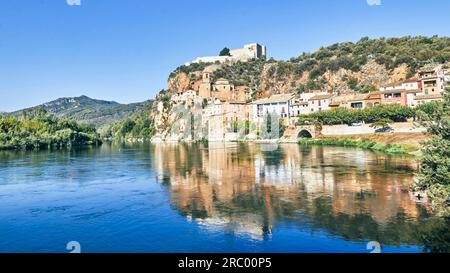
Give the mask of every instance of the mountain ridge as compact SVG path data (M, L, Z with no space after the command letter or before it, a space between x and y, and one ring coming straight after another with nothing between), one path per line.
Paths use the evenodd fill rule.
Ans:
M76 97L63 97L31 107L8 113L7 114L15 116L20 116L25 112L39 109L43 109L52 114L60 118L68 118L73 119L81 123L92 124L98 129L108 126L131 115L137 111L151 104L152 100L127 104L122 104L115 101L110 101L94 99L84 95Z

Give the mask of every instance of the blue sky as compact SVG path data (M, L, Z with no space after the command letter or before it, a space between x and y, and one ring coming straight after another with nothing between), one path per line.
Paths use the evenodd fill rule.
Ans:
M411 35L430 35L450 36L450 0L382 0L380 5L369 5L367 1L376 2L381 0L227 0L81 0L81 5L68 5L67 1L79 0L0 0L0 111L10 111L35 105L61 97L85 95L96 98L127 103L150 99L165 86L168 75L174 68L199 56L215 55L225 46L237 48L247 43L258 42L267 46L269 56L279 59L288 59L305 51L313 51L321 46L344 41L356 41L361 37L389 37Z

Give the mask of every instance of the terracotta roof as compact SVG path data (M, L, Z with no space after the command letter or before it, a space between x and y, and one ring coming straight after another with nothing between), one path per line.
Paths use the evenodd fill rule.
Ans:
M428 95L417 96L413 99L415 100L432 99L440 99L444 97L440 94L430 94Z
M273 103L286 102L292 99L295 95L292 93L288 94L282 94L272 95L271 97L267 98L260 99L253 102L253 104L264 104Z
M350 101L360 101L364 100L369 96L366 94L358 94L353 97L348 100Z
M310 101L313 100L319 100L328 99L334 96L331 94L327 94L325 95L317 95L309 99Z
M381 98L381 93L379 92L372 92L367 95L366 99L377 99Z
M227 79L223 78L218 78L220 79L216 80L216 83L220 82L224 82L229 83L229 81Z
M421 78L421 80L430 80L436 79L440 78L437 76L432 76L432 77Z
M412 78L410 79L409 79L403 82L404 83L412 83L417 82L420 80L416 78Z
M433 69L422 69L424 70L420 70L419 73L435 73L435 70Z

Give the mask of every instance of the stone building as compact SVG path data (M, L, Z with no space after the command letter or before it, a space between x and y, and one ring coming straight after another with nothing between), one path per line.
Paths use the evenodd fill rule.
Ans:
M240 102L224 102L218 99L217 99L212 103L208 104L203 111L204 126L208 127L208 141L233 141L249 133L249 129L244 126L250 122L252 115L252 105Z
M419 72L419 74L420 84L423 91L424 95L429 95L433 94L435 95L440 94L444 92L445 80L445 76L443 72L444 71L436 70L423 70Z
M212 73L221 67L218 65L212 65L207 67L206 67L202 73L202 81L200 85L199 86L199 96L203 98L211 98L212 96L212 87L213 89L212 82Z
M221 63L232 62L230 63L239 61L244 62L254 59L259 59L266 58L266 47L257 43L248 44L243 46L245 47L238 49L230 50L230 56L213 56L199 57L195 59L192 63L213 63L217 62ZM190 66L190 63L186 64Z
M218 99L222 101L233 102L245 102L249 100L251 91L248 87L242 86L236 88L233 84L228 81L227 79L221 78L213 82L212 75L220 66L216 65L212 65L207 67L202 74L202 82L199 86L198 91L199 96L204 99Z

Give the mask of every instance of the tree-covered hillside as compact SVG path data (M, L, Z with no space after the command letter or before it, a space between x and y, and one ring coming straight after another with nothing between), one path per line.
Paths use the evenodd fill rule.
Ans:
M73 119L81 123L94 125L96 128L100 129L125 118L148 105L151 101L140 102L142 103L122 104L116 102L99 100L92 99L86 96L79 96L81 97L67 98L61 98L26 110L42 109L60 118L64 118ZM21 116L24 110L20 110L11 114L15 116Z
M109 139L120 140L139 141L150 140L153 135L155 131L154 126L154 121L151 116L152 110L151 103L145 107L137 111L128 117L111 125L103 133L102 131L102 136Z
M99 145L101 142L100 137L93 126L80 124L73 120L67 119L60 119L42 109L36 110L28 110L23 112L19 117L11 116L0 116L0 150L29 150L70 148L70 147L90 145Z

